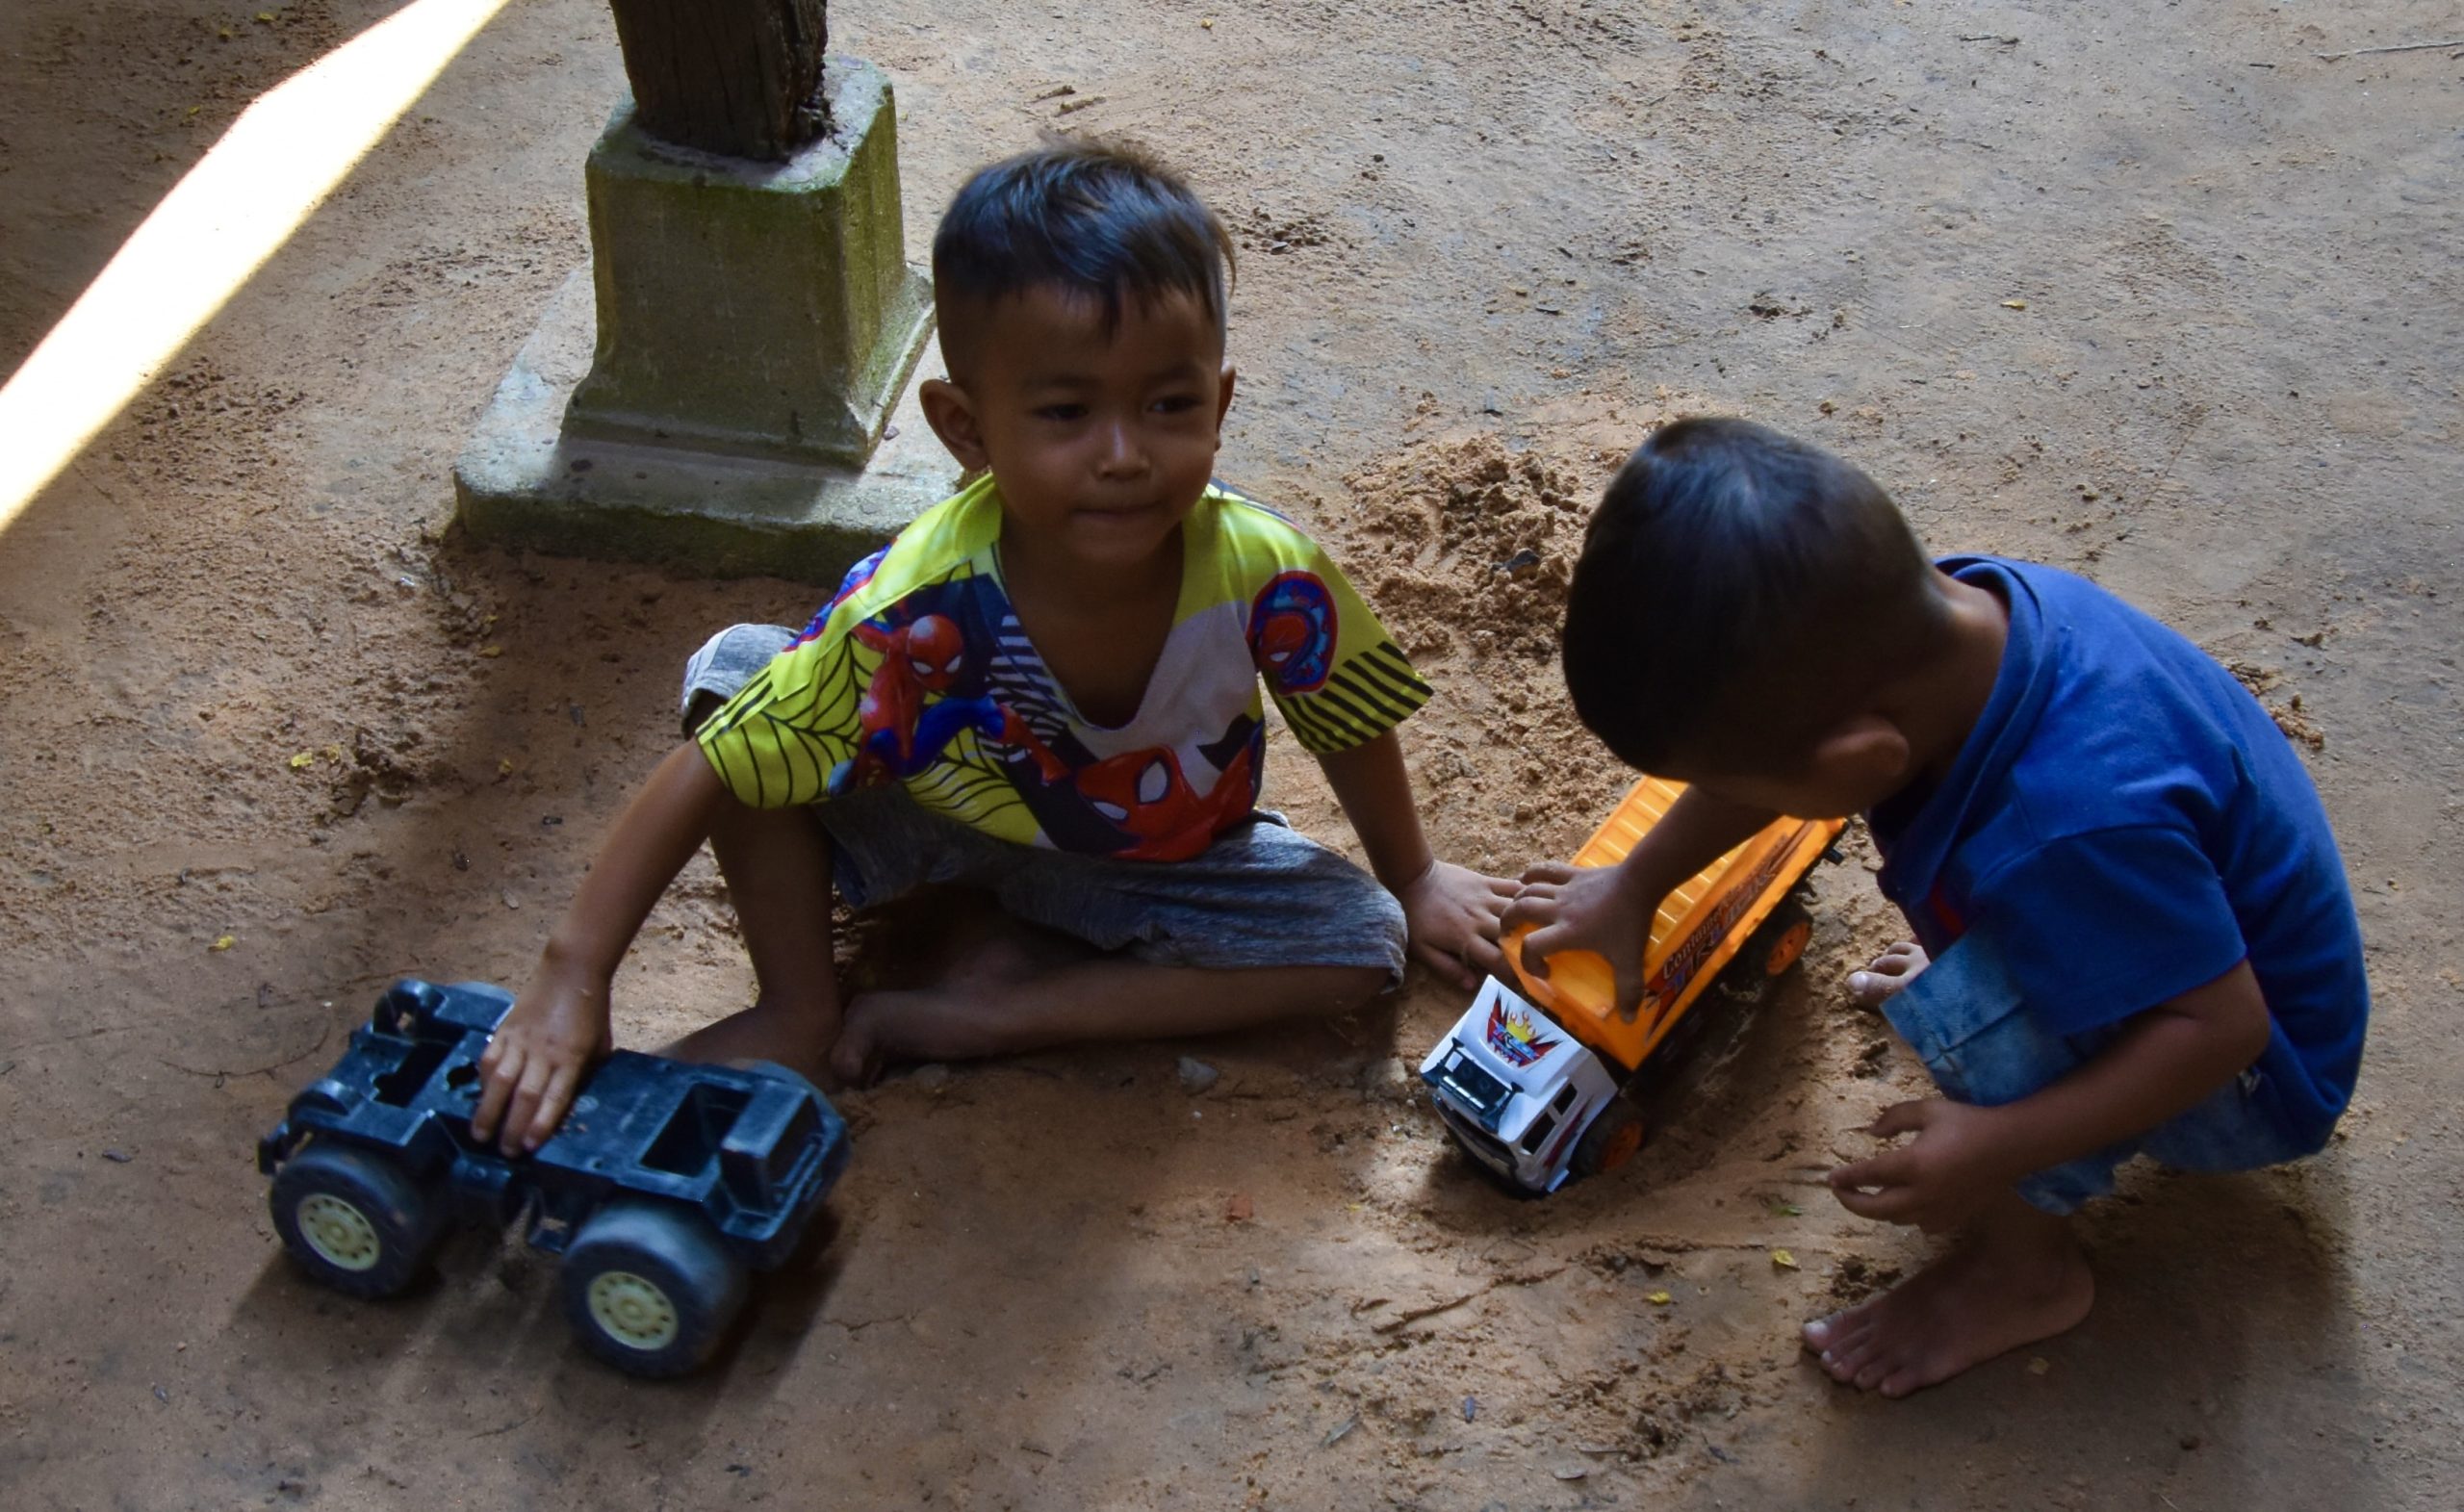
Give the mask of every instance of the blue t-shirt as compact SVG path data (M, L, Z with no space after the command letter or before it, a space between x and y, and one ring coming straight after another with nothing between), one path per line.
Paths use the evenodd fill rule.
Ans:
M2323 1145L2354 1088L2369 1006L2362 944L2345 871L2322 804L2291 744L2250 692L2189 640L2087 580L2053 568L1970 555L1938 563L1962 581L1994 590L2010 607L2008 645L1988 705L1939 787L1885 803L1868 819L1886 863L1878 880L1932 955L1973 933L2002 958L2030 1013L2058 1035L2087 1035L2167 1002L2248 960L2274 1024L2252 1096L2308 1149Z

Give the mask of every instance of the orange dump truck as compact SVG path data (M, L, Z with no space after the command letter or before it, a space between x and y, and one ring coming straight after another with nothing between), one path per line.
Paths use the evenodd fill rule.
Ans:
M1472 1157L1513 1185L1537 1193L1623 1163L1639 1146L1644 1132L1638 1112L1621 1095L1626 1079L1642 1066L1718 979L1759 983L1794 967L1810 936L1810 920L1799 892L1811 867L1826 856L1844 827L1842 821L1782 818L1668 895L1655 920L1644 962L1645 987L1639 1011L1631 1021L1616 1014L1608 961L1587 951L1552 957L1548 978L1533 977L1523 965L1520 935L1505 943L1514 984L1487 979L1470 1009L1422 1064L1421 1074L1443 1119ZM1648 778L1637 783L1572 860L1579 867L1612 865L1623 859L1681 792L1681 785Z

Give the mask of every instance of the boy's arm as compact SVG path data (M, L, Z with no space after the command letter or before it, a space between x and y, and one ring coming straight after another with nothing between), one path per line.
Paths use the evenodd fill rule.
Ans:
M1501 914L1514 884L1436 859L1426 840L1417 811L1397 730L1390 729L1369 741L1318 757L1341 807L1361 840L1374 875L1404 908L1412 953L1465 989L1477 987L1480 973L1503 969L1498 946Z
M667 886L707 836L720 806L733 801L695 743L686 741L668 756L620 816L547 944L527 985L500 1023L480 1062L482 1091L472 1119L473 1135L484 1141L502 1124L501 1148L509 1155L536 1150L559 1125L583 1072L607 1047L610 1036L609 984L636 932Z
M1523 942L1521 960L1526 969L1545 978L1549 956L1565 950L1590 950L1607 960L1614 974L1617 1013L1630 1022L1637 1012L1643 987L1642 965L1655 915L1663 897L1773 821L1773 812L1725 801L1693 787L1683 791L1622 861L1613 867L1579 868L1549 861L1529 868L1502 921L1506 931L1527 923L1538 927Z
M2222 976L2127 1020L2116 1041L2062 1080L2020 1100L1989 1109L1934 1098L1894 1105L1870 1126L1876 1135L1916 1134L1910 1143L1835 1169L1828 1178L1842 1204L1861 1216L1937 1230L1955 1226L1990 1197L2028 1174L2074 1160L2142 1134L2197 1105L2256 1061L2271 1041L2272 1017L2246 960Z

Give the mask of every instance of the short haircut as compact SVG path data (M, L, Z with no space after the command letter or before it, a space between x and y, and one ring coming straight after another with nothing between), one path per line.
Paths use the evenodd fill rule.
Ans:
M1563 641L1563 671L1578 715L1623 761L1645 771L1661 771L1672 756L1723 771L1772 771L1799 757L1941 629L1947 610L1929 562L1895 504L1866 474L1828 451L1739 419L1704 418L1677 421L1653 434L1613 478L1591 523L1570 587Z
M958 345L964 346L966 316L1033 289L1047 288L1098 302L1107 333L1117 327L1126 299L1148 301L1173 293L1194 296L1219 336L1225 330L1234 250L1224 224L1181 179L1133 148L1089 141L1059 141L981 169L960 190L941 220L933 248L933 285L947 346L956 325Z

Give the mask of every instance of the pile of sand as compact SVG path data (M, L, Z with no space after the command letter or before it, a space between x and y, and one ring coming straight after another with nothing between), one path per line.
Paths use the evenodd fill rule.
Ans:
M1461 649L1476 660L1497 657L1554 662L1568 582L1590 509L1616 456L1603 457L1592 470L1532 450L1513 453L1496 437L1431 442L1347 478L1355 504L1335 532L1343 543L1342 558L1407 653L1424 662Z

